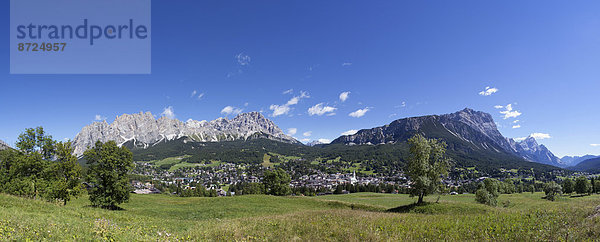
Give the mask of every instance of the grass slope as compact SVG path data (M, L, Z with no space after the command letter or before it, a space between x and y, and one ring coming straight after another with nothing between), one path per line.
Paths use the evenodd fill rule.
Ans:
M0 194L0 240L86 240L111 239L123 241L140 240L272 240L285 241L298 239L315 241L400 240L463 240L467 239L482 240L594 240L600 236L600 217L587 218L600 203L600 196L591 196L579 198L561 198L556 203L540 199L542 193L505 195L500 196L500 202L510 201L508 207L494 208L475 203L472 195L442 196L440 202L413 208L409 206L415 200L405 195L360 193L356 194L313 197L277 197L260 195L216 198L182 198L163 195L133 195L130 203L123 204L123 211L110 211L89 207L85 197L80 198L65 206ZM433 203L438 197L432 196L427 199ZM405 211L400 213L390 211Z

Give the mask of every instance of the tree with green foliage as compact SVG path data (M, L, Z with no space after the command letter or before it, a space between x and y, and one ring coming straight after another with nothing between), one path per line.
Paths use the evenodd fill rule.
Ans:
M446 143L436 139L428 139L420 134L416 134L408 140L410 147L410 156L405 171L411 181L410 195L419 197L418 198L417 204L422 204L424 197L438 191L441 183L442 176L447 175L449 166L449 159L445 157L446 147Z
M588 179L584 176L581 176L576 179L574 189L577 194L582 194L589 193L591 189L591 185Z
M49 197L55 199L63 201L64 205L73 197L78 196L81 192L81 177L82 169L73 153L74 147L73 149L72 144L69 140L68 142L57 142L55 148L55 154L56 160L49 165L47 173L51 178L51 186L49 190Z
M95 146L84 153L84 157L89 165L88 175L87 179L91 186L89 199L94 206L110 209L118 209L117 205L128 201L132 190L129 180L129 173L133 168L133 163L132 154L126 147L118 147L114 141L109 141L105 143L98 141Z
M572 179L568 178L567 178L563 181L562 186L564 195L565 194L571 194L574 190L574 184Z
M502 182L500 187L501 193L506 194L511 194L516 192L516 188L512 179L507 179Z
M41 154L44 159L51 159L55 149L56 141L53 140L51 135L47 135L42 126L35 128L30 128L26 129L24 133L20 134L17 141L16 146L18 149L26 153L30 153L37 152Z
M595 193L600 193L600 180L596 179L595 184L595 189L596 187Z
M479 185L479 187L475 194L476 196L476 200L477 202L491 206L496 206L497 204L497 199L499 196L499 191L501 184L498 180L491 178L486 178L486 179L482 181Z
M291 180L290 176L285 171L280 168L277 168L273 170L268 170L264 172L263 183L267 194L278 196L282 196L289 195L291 192L290 184Z
M528 186L529 191L533 194L534 192L535 194L535 185L531 184Z
M553 181L550 182L545 184L544 189L545 195L546 193L545 199L552 201L555 201L556 198L562 194L562 188L560 185Z
M63 143L52 140L51 136L46 134L41 126L35 129L30 128L20 135L17 144L18 151L10 149L0 152L0 192L5 192L14 195L32 198L42 198L49 201L62 201L65 205L73 196L77 196L81 190L80 184L81 174L81 168L76 159L72 154L73 150L70 142Z
M338 185L334 191L334 194L343 194L344 188L344 186L342 185Z

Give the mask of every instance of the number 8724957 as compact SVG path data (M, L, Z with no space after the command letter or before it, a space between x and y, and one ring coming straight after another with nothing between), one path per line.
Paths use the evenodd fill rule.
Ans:
M64 51L65 48L67 44L65 43L18 43L18 51L27 51L27 52L31 51L33 52L44 51L48 52L53 51L53 52Z

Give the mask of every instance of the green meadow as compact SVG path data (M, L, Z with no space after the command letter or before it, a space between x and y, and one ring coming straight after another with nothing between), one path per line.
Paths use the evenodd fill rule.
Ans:
M120 241L145 240L241 240L258 241L267 240L288 241L292 240L327 241L357 241L361 240L382 241L413 240L479 240L526 241L537 240L600 240L600 213L596 208L600 205L600 195L573 198L563 197L554 202L541 199L543 193L500 195L498 208L475 203L473 195L439 196L427 196L428 205L414 207L415 199L404 195L366 193L346 194L315 197L278 197L262 195L252 195L232 197L211 197L186 198L163 195L132 195L130 203L122 204L122 210L113 211L90 207L87 197L81 197L64 206L57 204L0 194L0 240L115 240Z

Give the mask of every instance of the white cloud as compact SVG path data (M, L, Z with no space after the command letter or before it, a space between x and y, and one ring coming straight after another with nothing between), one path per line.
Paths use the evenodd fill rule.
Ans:
M512 128L514 129L521 128L521 125L513 125Z
M344 131L346 132L341 133L341 135L353 135L357 133L359 131L357 130L347 130L349 131Z
M289 106L285 105L276 105L274 104L270 106L269 109L273 111L272 116L275 117L285 114L287 114L291 109Z
M242 52L237 55L236 56L237 61L240 65L244 66L249 65L251 61L251 57L247 55Z
M364 116L364 115L371 109L367 107L363 109L359 109L355 111L350 113L349 116L357 118Z
M499 109L501 109L505 107L501 105L497 105L495 106L494 107L494 108Z
M517 124L516 123L520 122L520 120L515 120L511 123Z
M343 102L345 102L349 97L350 92L348 91L344 92L343 92L339 95L339 99Z
M242 109L231 106L226 106L221 110L221 114L223 114L227 115L232 114L236 115L242 112L243 111Z
M293 91L293 89L290 89L283 91L282 94L291 94Z
M303 136L308 137L312 135L312 131L306 131L308 132L304 132L303 135Z
M343 64L342 62L342 66L350 66L353 64L349 62L344 62Z
M529 136L535 138L537 140L548 139L552 137L548 134L544 133L533 133Z
M509 104L504 107L505 109L504 111L500 111L500 113L504 115L504 119L513 118L515 118L521 115L522 113L516 110L513 110L512 104Z
M170 106L165 108L164 107L163 113L162 111L161 116L164 116L168 118L173 119L175 118L175 114L172 106Z
M106 117L104 117L98 114L97 115L96 113L95 118L94 120L97 121L101 121L106 120Z
M484 91L479 92L479 95L485 96L489 96L497 92L499 90L496 88L490 88L489 86L487 87L486 87Z
M590 144L590 146L595 147L600 147L600 144Z
M297 132L297 128L290 128L287 130L288 132L287 134L291 136L295 135Z
M331 141L332 140L326 139L318 139L318 140L320 143L329 144Z
M334 113L337 108L329 106L325 106L324 103L320 103L313 106L308 109L308 114L311 116L315 115L322 116L323 114L327 114L328 116L331 114L335 115L334 114L336 113Z
M193 98L196 96L196 97L199 101L204 95L204 93L198 93L198 91L197 90L193 90L190 97Z
M306 143L310 141L310 139L306 138L299 140L304 143Z
M515 141L519 142L524 140L528 138L529 137L532 137L536 139L537 140L539 140L548 139L552 137L548 134L544 133L533 133L528 136L528 137L524 137L514 138Z
M295 96L290 99L287 103L282 105L278 105L274 104L270 105L269 109L273 111L272 116L275 117L286 114L288 114L291 109L291 107L289 106L295 105L302 99L310 97L307 92L301 91L299 96Z

